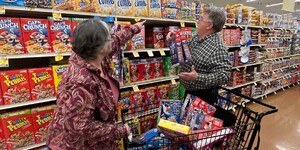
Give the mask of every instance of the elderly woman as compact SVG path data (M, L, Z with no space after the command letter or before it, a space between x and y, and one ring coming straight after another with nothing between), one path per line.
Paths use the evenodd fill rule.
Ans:
M69 60L69 65L58 87L57 102L57 107L55 110L53 119L49 126L48 132L47 143L48 147L53 150L69 150L73 149L82 150L97 150L101 149L108 150L117 149L118 141L131 133L130 129L127 124L116 124L117 102L119 98L119 85L113 76L113 71L109 66L109 62L108 58L114 53L120 50L120 46L124 44L136 34L139 33L144 22L140 22L125 29L117 32L111 37L108 25L104 22L97 20L87 20L76 26L74 33L74 38L72 42L73 52Z

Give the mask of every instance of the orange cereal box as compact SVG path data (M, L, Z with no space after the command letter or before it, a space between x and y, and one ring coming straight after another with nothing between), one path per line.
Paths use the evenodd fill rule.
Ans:
M11 104L29 101L30 99L30 90L28 77L27 70L13 70L11 71L4 71L0 73L1 86L4 104Z
M71 11L75 10L75 0L52 0L52 8L56 10L73 10Z
M6 150L7 149L6 146L6 139L4 133L2 122L0 117L0 149L2 150Z
M45 141L46 140L47 132L47 128L49 124L53 117L54 110L56 106L57 105L48 105L50 106L39 107L31 109L32 120L34 132L35 138L35 143L40 143Z
M68 65L56 65L52 66L53 76L55 89L57 92L58 88L57 90L58 85L62 78L63 73L67 70Z
M51 45L54 51L54 52L58 53L71 52L72 48L71 42L72 34L72 29L71 27L72 23L70 18L62 18L62 21L54 21L52 17L49 17L49 29L51 40Z
M134 13L133 11L134 16L139 17L148 17L149 13L148 12L148 1L146 0L133 0L133 7L134 5L133 9Z
M30 84L31 92L31 98L32 100L43 99L53 97L55 96L55 90L53 77L53 73L51 68L47 67L48 68L41 68L29 69L28 72L28 76Z
M100 14L109 15L115 14L116 7L115 2L114 0L98 0L99 11L98 11Z
M75 11L86 12L98 12L98 4L97 0L75 0Z
M25 18L21 18L21 26L23 38L24 43L26 52L31 54L42 53L47 53L52 52L51 47L49 43L50 39L49 32L48 20L46 19L41 19Z
M134 8L132 0L115 0L116 4L116 15L127 16L133 16L133 8Z
M18 18L12 18L4 17L0 17L0 54L24 54L25 52L23 45L22 36L20 28L20 19Z
M33 127L32 122L31 113L30 109L25 109L27 110L23 110L14 112L9 112L1 115L4 133L6 139L7 145L7 149L10 150L20 148L31 145L35 144L34 139Z
M160 18L161 18L161 0L148 0L148 7L149 17Z

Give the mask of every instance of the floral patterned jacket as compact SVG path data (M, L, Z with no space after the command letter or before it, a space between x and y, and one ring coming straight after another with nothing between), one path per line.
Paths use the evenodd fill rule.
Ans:
M53 119L50 124L48 129L47 144L53 150L59 149L66 150L113 150L117 149L118 143L120 139L126 136L126 130L124 124L116 124L116 119L117 105L113 98L113 94L108 82L104 79L100 77L100 70L85 61L74 53L73 52L69 60L69 65L58 87L57 102L57 107L54 113ZM120 52L120 47L135 35L141 31L137 25L133 25L118 32L112 36L113 40L112 42L113 52ZM119 88L118 81L114 79L112 70L109 65L109 58L107 57L102 63L105 70L110 79L113 79Z

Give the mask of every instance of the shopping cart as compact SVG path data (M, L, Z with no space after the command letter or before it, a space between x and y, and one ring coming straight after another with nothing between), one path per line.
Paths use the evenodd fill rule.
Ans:
M241 93L221 87L218 89L223 90L231 94L234 94L243 98L246 100L254 102L259 105L266 107L267 111L261 112L257 112L252 110L244 105L244 103L235 103L224 97L217 95L219 99L225 101L222 106L224 110L228 111L236 116L235 126L229 127L225 127L221 129L205 131L197 133L186 135L180 135L176 136L172 135L168 135L168 133L163 133L166 137L159 137L155 138L149 142L145 143L137 143L131 142L130 143L128 139L124 139L124 145L125 149L192 149L197 149L201 150L205 149L210 149L212 145L220 147L218 148L236 150L245 149L249 150L254 149L258 149L260 142L260 137L261 121L264 116L277 112L279 110L275 107L267 104L260 101L241 94ZM140 117L149 114L156 114L159 108L157 104L153 104L150 106L146 106L124 110L122 110L121 116L123 124L131 120L135 120L141 122L150 121L145 118ZM232 106L235 106L235 111L232 110ZM136 132L134 136L141 133ZM256 145L254 148L253 146L256 141ZM149 118L153 121L155 118ZM156 127L152 125L152 129Z

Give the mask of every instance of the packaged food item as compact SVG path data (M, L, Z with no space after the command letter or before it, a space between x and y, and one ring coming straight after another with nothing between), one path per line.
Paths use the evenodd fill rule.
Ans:
M58 9L59 10L71 10L71 11L75 10L75 0L52 0L52 8L56 10Z
M149 13L148 12L148 1L146 0L133 0L133 15L137 17L148 17Z
M180 38L176 38L176 39L171 40L169 44L170 52L172 66L178 66L183 64L184 62L184 56L182 48L182 46Z
M148 105L150 105L149 109L158 108L159 105L156 92L157 91L157 87L147 87L143 89L143 93L142 93L145 100L145 104Z
M49 28L51 39L51 45L54 51L54 52L59 53L71 52L72 48L71 42L72 38L72 29L71 27L72 23L70 18L62 18L62 20L60 21L54 21L52 17L49 17L49 24L50 28Z
M170 90L169 99L174 100L179 99L179 94L180 90L179 92L180 88L179 90L180 86L180 82L176 82L178 83L175 85L170 85Z
M34 132L35 139L35 143L39 143L47 141L46 140L48 126L53 117L54 110L56 106L57 105L48 105L50 106L39 107L31 109L32 120Z
M131 40L132 42L132 50L145 49L145 28L144 25L141 29L140 33L134 35Z
M98 12L98 2L95 0L75 0L75 11L86 12Z
M168 99L169 97L170 85L168 84L161 84L163 85L158 85L157 88L157 97L159 101L163 99Z
M0 5L7 5L12 6L10 5L15 6L25 6L24 1L25 0L20 0L10 1L4 0L0 0Z
M145 59L143 62L145 63L145 68L144 72L146 73L143 73L145 80L147 80L155 78L154 71L155 68L154 65L151 64L155 63L154 59L152 58L148 58L149 59Z
M163 18L174 19L180 19L180 9L178 8L174 8L162 7L162 16Z
M55 90L53 77L53 73L51 68L47 67L48 68L41 68L29 69L28 72L28 76L31 89L31 99L34 100L41 99L50 98L55 96Z
M25 102L30 100L30 90L28 76L27 70L13 70L11 71L4 71L0 73L0 77L2 88L4 104L13 104L18 103Z
M67 70L68 65L54 65L52 66L53 76L55 89L57 92L58 88L58 85L60 82L62 78L63 73Z
M24 54L25 52L23 45L23 40L20 28L21 24L20 23L20 19L18 18L0 17L0 54Z
M132 40L130 40L126 43L124 44L126 45L121 46L121 50L125 50L124 51L128 50L132 50ZM131 22L118 21L118 24L120 24L120 28L122 31L122 29L130 27L131 23Z
M151 63L151 68L153 68L153 73L154 77L152 78L162 77L163 75L163 65L162 58L158 57L157 58L153 58L153 63Z
M4 128L2 124L1 117L0 120L0 149L2 150L6 150L7 149L6 146L7 148L6 144L6 140L4 132Z
M25 7L36 8L52 8L52 4L51 0L24 0Z
M159 114L159 119L162 119L178 123L180 123L180 119L182 103L180 100L161 100L161 102Z
M116 4L116 15L129 16L133 16L133 11L134 13L133 8L134 10L133 2L132 0L115 0Z
M139 119L141 128L141 133L145 133L145 132L149 131L149 130L154 128L157 127L157 122L158 114L156 113L154 114L147 115L143 117L142 117Z
M124 57L123 60L123 74L124 72L123 79L124 77L123 82L125 84L127 84L131 82L131 78L130 74L131 76L130 71L130 62L128 58L126 57Z
M181 40L182 50L184 57L184 61L187 62L191 62L192 60L192 58L188 44L188 42L186 36L184 35L185 36L181 36Z
M146 47L149 48L153 48L157 49L160 48L164 48L165 46L165 40L164 40L165 38L164 27L155 27L148 29L146 32Z
M131 95L131 91L122 91L120 94L120 98L118 102L118 120L121 120L121 110L124 109L130 109L131 103L131 99L130 101Z
M161 1L159 0L148 0L148 5L149 17L158 18L162 17L161 16Z
M130 108L137 108L135 109L131 109L133 114L136 111L140 111L144 108L142 108L145 104L145 100L142 94L143 90L142 89L138 92L131 91L130 100L132 101L130 102L131 106Z
M0 106L4 104L2 93L2 90L0 85Z
M98 0L98 4L99 8L97 9L100 11L97 11L101 14L106 15L111 15L115 14L116 9L116 5L114 0Z
M23 110L14 112L10 112L2 114L1 115L4 133L6 139L7 145L7 150L11 150L20 148L35 144L34 138L33 127L31 113L30 109L25 109L27 110Z
M221 129L223 126L223 121L217 118L207 115L206 115L204 119L202 129L207 130Z
M162 7L175 8L181 8L181 0L162 0L161 3L162 3Z
M140 71L138 67L139 61L140 60L130 60L130 72L129 70L130 74L130 82L134 82L139 81L140 77L140 75L141 69Z
M167 56L169 57L165 57L161 58L163 59L163 74L164 76L168 76L177 75L177 71L176 67L172 67L171 61L171 57Z
M166 133L166 132L170 134L181 135L185 135L190 133L190 127L177 123L170 121L162 119L161 118L158 124L158 126L159 128L162 133Z
M25 18L21 18L21 24L23 39L25 47L26 52L32 54L43 53L47 53L52 52L51 47L49 43L50 39L49 32L49 27L48 20L46 19L41 19Z

